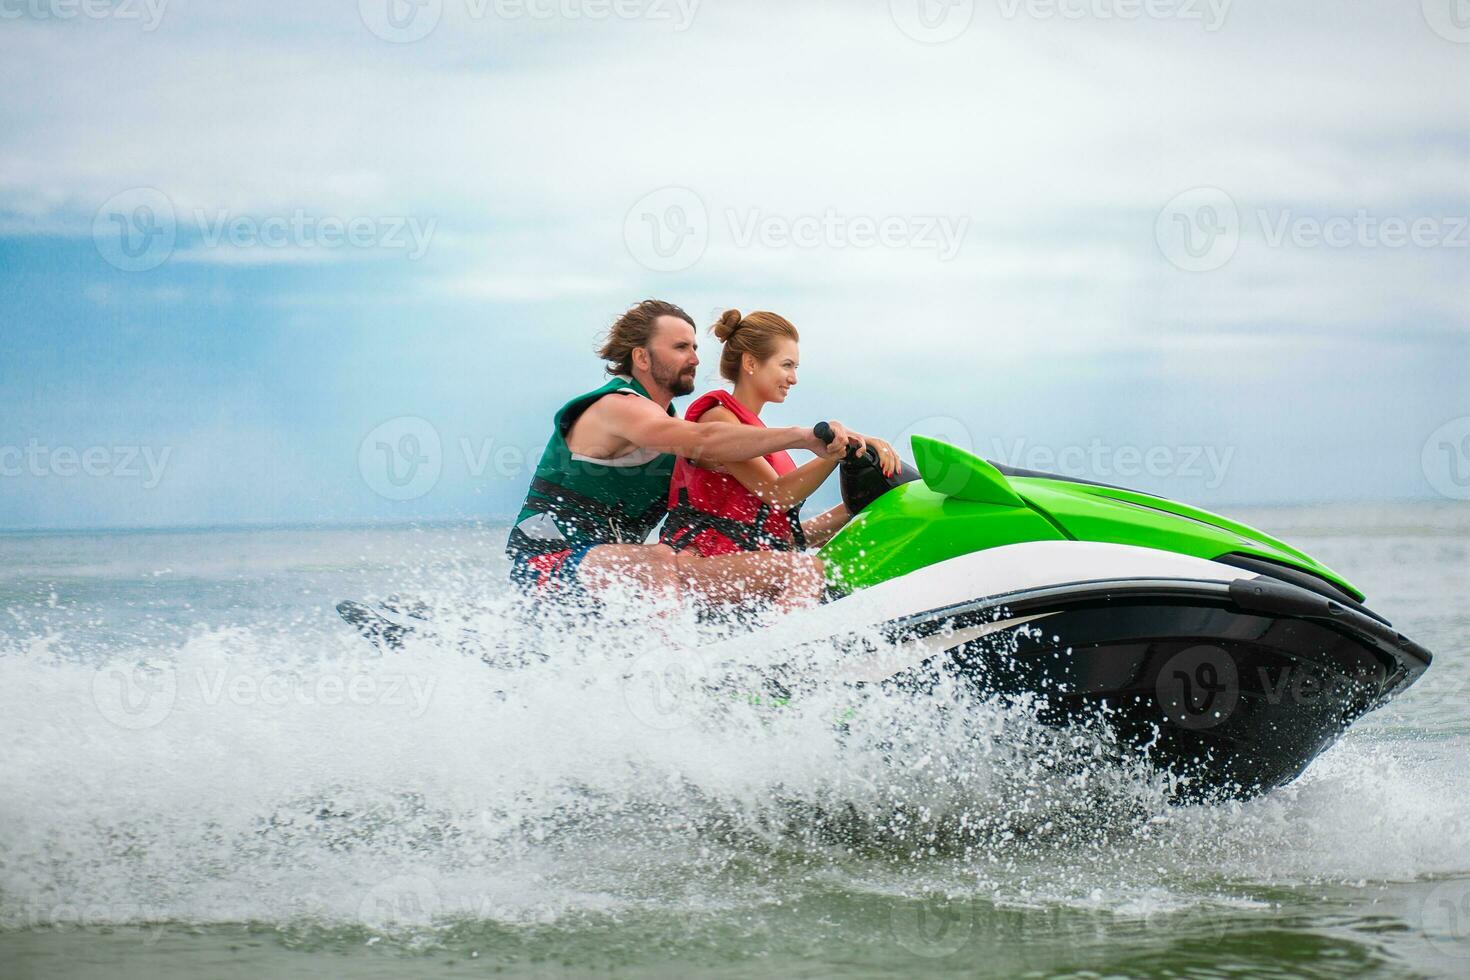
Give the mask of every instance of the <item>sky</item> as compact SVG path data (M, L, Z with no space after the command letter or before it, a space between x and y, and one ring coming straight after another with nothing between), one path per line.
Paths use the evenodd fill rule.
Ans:
M704 330L725 307L782 312L802 331L801 382L768 424L809 424L826 417L895 441L917 431L955 441L991 459L1120 483L1206 505L1470 499L1470 2L1461 0L864 0L344 0L310 5L262 0L0 0L0 529L501 519L516 510L558 405L602 381L596 338L626 306L651 295L684 305L702 328L701 390L716 385L717 344Z

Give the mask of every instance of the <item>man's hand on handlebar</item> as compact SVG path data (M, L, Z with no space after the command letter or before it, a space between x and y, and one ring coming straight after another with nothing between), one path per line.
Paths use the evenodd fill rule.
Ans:
M817 454L829 459L860 460L866 455L871 464L877 466L884 476L890 478L901 471L902 463L895 450L885 441L849 431L838 422L820 422L813 429L814 442L823 447Z

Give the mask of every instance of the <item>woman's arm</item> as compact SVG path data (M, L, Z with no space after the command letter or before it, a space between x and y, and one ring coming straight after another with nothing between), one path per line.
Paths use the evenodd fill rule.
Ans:
M722 468L762 502L781 510L787 510L803 502L817 490L838 465L838 460L818 457L783 476L777 476L775 470L762 456L751 459L724 463ZM739 420L725 408L717 406L705 412L699 419L700 424L717 422L739 424Z
M815 517L802 522L802 527L806 544L810 547L819 547L829 541L852 517L843 503L835 507Z

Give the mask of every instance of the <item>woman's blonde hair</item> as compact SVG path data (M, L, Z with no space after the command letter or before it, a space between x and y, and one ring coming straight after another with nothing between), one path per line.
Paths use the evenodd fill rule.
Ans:
M749 353L759 364L775 354L778 341L785 338L799 343L799 335L795 327L785 318L770 312L758 311L743 317L738 310L731 309L725 311L711 330L715 337L724 345L720 360L720 375L733 383L737 381L741 370L743 355Z

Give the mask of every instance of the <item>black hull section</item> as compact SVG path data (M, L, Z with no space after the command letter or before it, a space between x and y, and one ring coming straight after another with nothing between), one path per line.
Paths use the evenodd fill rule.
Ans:
M985 695L1036 697L1043 721L1058 724L1105 717L1129 752L1178 777L1176 795L1183 801L1250 797L1292 781L1355 720L1413 682L1427 668L1431 655L1378 620L1318 594L1275 580L1255 577L1230 584L1176 581L1085 583L925 614L894 627L910 636L944 632L1012 616L1046 615L1025 627L959 645L928 666L958 672Z

